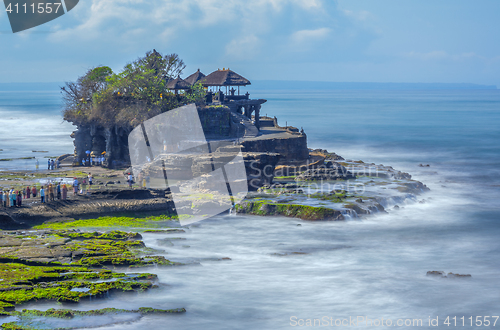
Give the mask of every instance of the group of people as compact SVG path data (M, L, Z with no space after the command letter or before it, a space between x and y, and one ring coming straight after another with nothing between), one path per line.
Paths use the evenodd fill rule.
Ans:
M88 173L87 177L82 179L82 183L80 184L79 180L75 177L73 179L73 192L75 196L79 191L82 195L83 194L87 193L87 184L89 189L90 189L93 184L93 177L91 173Z
M57 198L59 200L65 200L67 199L67 195L68 189L66 184L63 184L59 183L56 185L52 185L52 183L49 183L46 189L44 186L41 187L40 192L41 203L45 203L47 202L47 198L48 196L48 201L53 201Z
M0 191L0 195L2 202L3 207L20 207L22 206L23 194L21 191L14 191L14 189L4 191Z
M47 187L42 186L39 190L34 186L30 188L29 186L24 189L18 190L10 189L12 190L0 191L0 200L2 203L3 207L22 207L23 200L33 198L40 197L41 203L47 203L47 196L49 201L53 201L57 198L59 200L67 200L67 195L68 189L66 184L59 183L53 186L51 182Z
M150 176L148 175L144 176L141 171L141 173L139 173L137 178L137 182L139 186L140 187L148 189L150 188ZM127 182L130 188L132 188L133 184L135 183L133 175L130 172L126 174L127 176Z
M53 161L55 160L53 159L48 159L48 170L50 170L59 169L60 167L60 161L58 160Z
M101 166L103 165L105 161L105 157L103 156L96 157L92 156L91 157L83 158L82 157L81 164L83 166Z

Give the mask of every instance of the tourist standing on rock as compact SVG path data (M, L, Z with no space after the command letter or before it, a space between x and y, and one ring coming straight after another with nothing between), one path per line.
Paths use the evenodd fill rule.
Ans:
M73 189L74 195L76 195L78 191L78 187L79 183L77 178L75 177L74 176L73 185Z
M86 180L88 179L84 178L83 177L82 184L82 188L80 192L81 194L85 194L86 192L87 186L87 182Z
M50 183L48 187L49 201L54 201L54 188L52 184Z
M61 192L62 190L62 200L66 200L67 198L67 193L68 189L65 183L64 185L63 183L62 187Z
M41 186L40 191L40 193L41 203L45 203L45 191L44 186Z
M129 185L129 188L131 188L133 183L133 177L131 173L128 173L128 179L127 181Z
M29 199L31 195L31 190L29 186L26 188L26 198Z
M51 160L51 170L54 170L55 168L55 164L54 160Z
M36 186L33 186L32 191L31 191L34 199L35 198L36 198L37 195L37 191Z
M17 203L17 207L21 207L22 205L22 201L23 197L21 191L18 191L18 193L16 199Z
M60 161L58 158L56 161L56 168L59 169L60 167Z
M59 183L56 188L56 193L58 201L59 200L61 199L61 187L60 183Z
M52 160L48 159L48 170L50 170L51 166L51 161Z
M3 206L5 207L9 206L7 204L9 201L9 195L8 191L4 191L3 196Z
M39 162L37 158L35 162L36 171L40 170L39 169Z
M16 205L16 199L17 199L15 191L12 189L10 192L10 207L15 207Z
M88 178L89 186L89 190L90 190L93 183L93 178L91 173L89 171Z

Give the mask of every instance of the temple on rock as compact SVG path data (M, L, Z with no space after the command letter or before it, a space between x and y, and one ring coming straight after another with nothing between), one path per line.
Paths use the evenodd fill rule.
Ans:
M206 75L199 70L183 79L179 76L166 82L166 88L179 97L198 83L202 85L205 90L205 105L198 106L197 110L207 141L228 141L241 146L243 152L272 153L279 154L281 161L302 161L308 158L307 139L304 131L287 125L283 127L279 126L277 119L261 115L262 105L268 101L264 99L253 99L242 88L251 84L249 80L228 68L223 68ZM121 166L130 164L130 156L128 152L128 136L134 127L116 127L112 129L101 127L95 123L87 125L80 125L74 133L75 155L75 163L79 162L88 155L89 150L98 155L106 153L106 164L110 167Z
M232 111L243 115L249 119L253 119L255 127L260 129L260 113L261 105L267 101L263 99L250 99L250 95L248 92L240 96L240 87L250 85L250 81L232 70L223 68L213 72L206 76L199 69L185 79L178 78L168 81L167 88L173 90L177 93L181 90L188 90L190 87L199 82L206 88L206 105L222 105L226 106Z

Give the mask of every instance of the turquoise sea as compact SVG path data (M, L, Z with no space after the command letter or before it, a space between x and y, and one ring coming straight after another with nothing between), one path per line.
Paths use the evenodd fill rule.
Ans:
M280 123L304 128L311 148L327 149L350 159L387 165L408 172L432 190L422 197L426 202L405 205L388 213L342 222L307 222L290 218L221 217L204 221L186 230L186 248L179 245L166 249L168 259L199 261L199 266L143 270L159 273L160 288L138 296L113 296L109 299L84 302L77 308L86 309L113 307L132 309L141 306L164 308L186 307L187 314L170 317L150 316L132 323L100 327L104 329L164 329L167 325L174 329L287 329L301 326L293 321L324 318L347 319L360 316L374 320L423 319L422 328L436 328L428 325L428 319L439 319L439 328L450 328L443 323L447 317L495 316L500 311L500 90L283 90L277 85L267 90L250 89L252 97L268 99L260 113L278 117ZM0 158L40 157L71 153L73 149L70 137L73 127L61 120L59 91L0 92ZM440 279L425 276L431 270L473 275L471 279ZM300 256L276 257L274 253L298 246L308 247L316 252ZM0 161L0 170L33 167L34 160ZM144 235L147 246L156 247L156 237ZM229 262L210 261L215 257L231 257ZM466 328L493 328L493 320L489 326L466 326ZM49 153L32 153L33 149ZM394 328L385 324L381 329ZM47 303L44 308L55 307Z

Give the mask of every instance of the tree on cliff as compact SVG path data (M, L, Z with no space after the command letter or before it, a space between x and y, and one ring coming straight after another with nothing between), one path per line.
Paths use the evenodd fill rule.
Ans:
M102 66L88 70L86 74L78 78L76 82L67 82L66 86L62 87L63 95L63 100L65 104L64 115L64 119L78 125L83 122L87 121L92 110L93 96L103 91L108 87L107 78L113 74L112 70L108 67Z
M177 96L165 88L168 80L173 79L180 75L185 67L184 63L176 53L163 56L155 50L148 52L144 56L126 65L121 73L113 73L109 67L103 66L91 69L75 82L69 82L63 87L65 107L64 112L64 119L78 126L88 124L94 124L104 127L110 128L114 126L118 126L130 129L138 125L143 121L162 113L188 103L202 103L204 99L204 90L200 83L182 95Z

